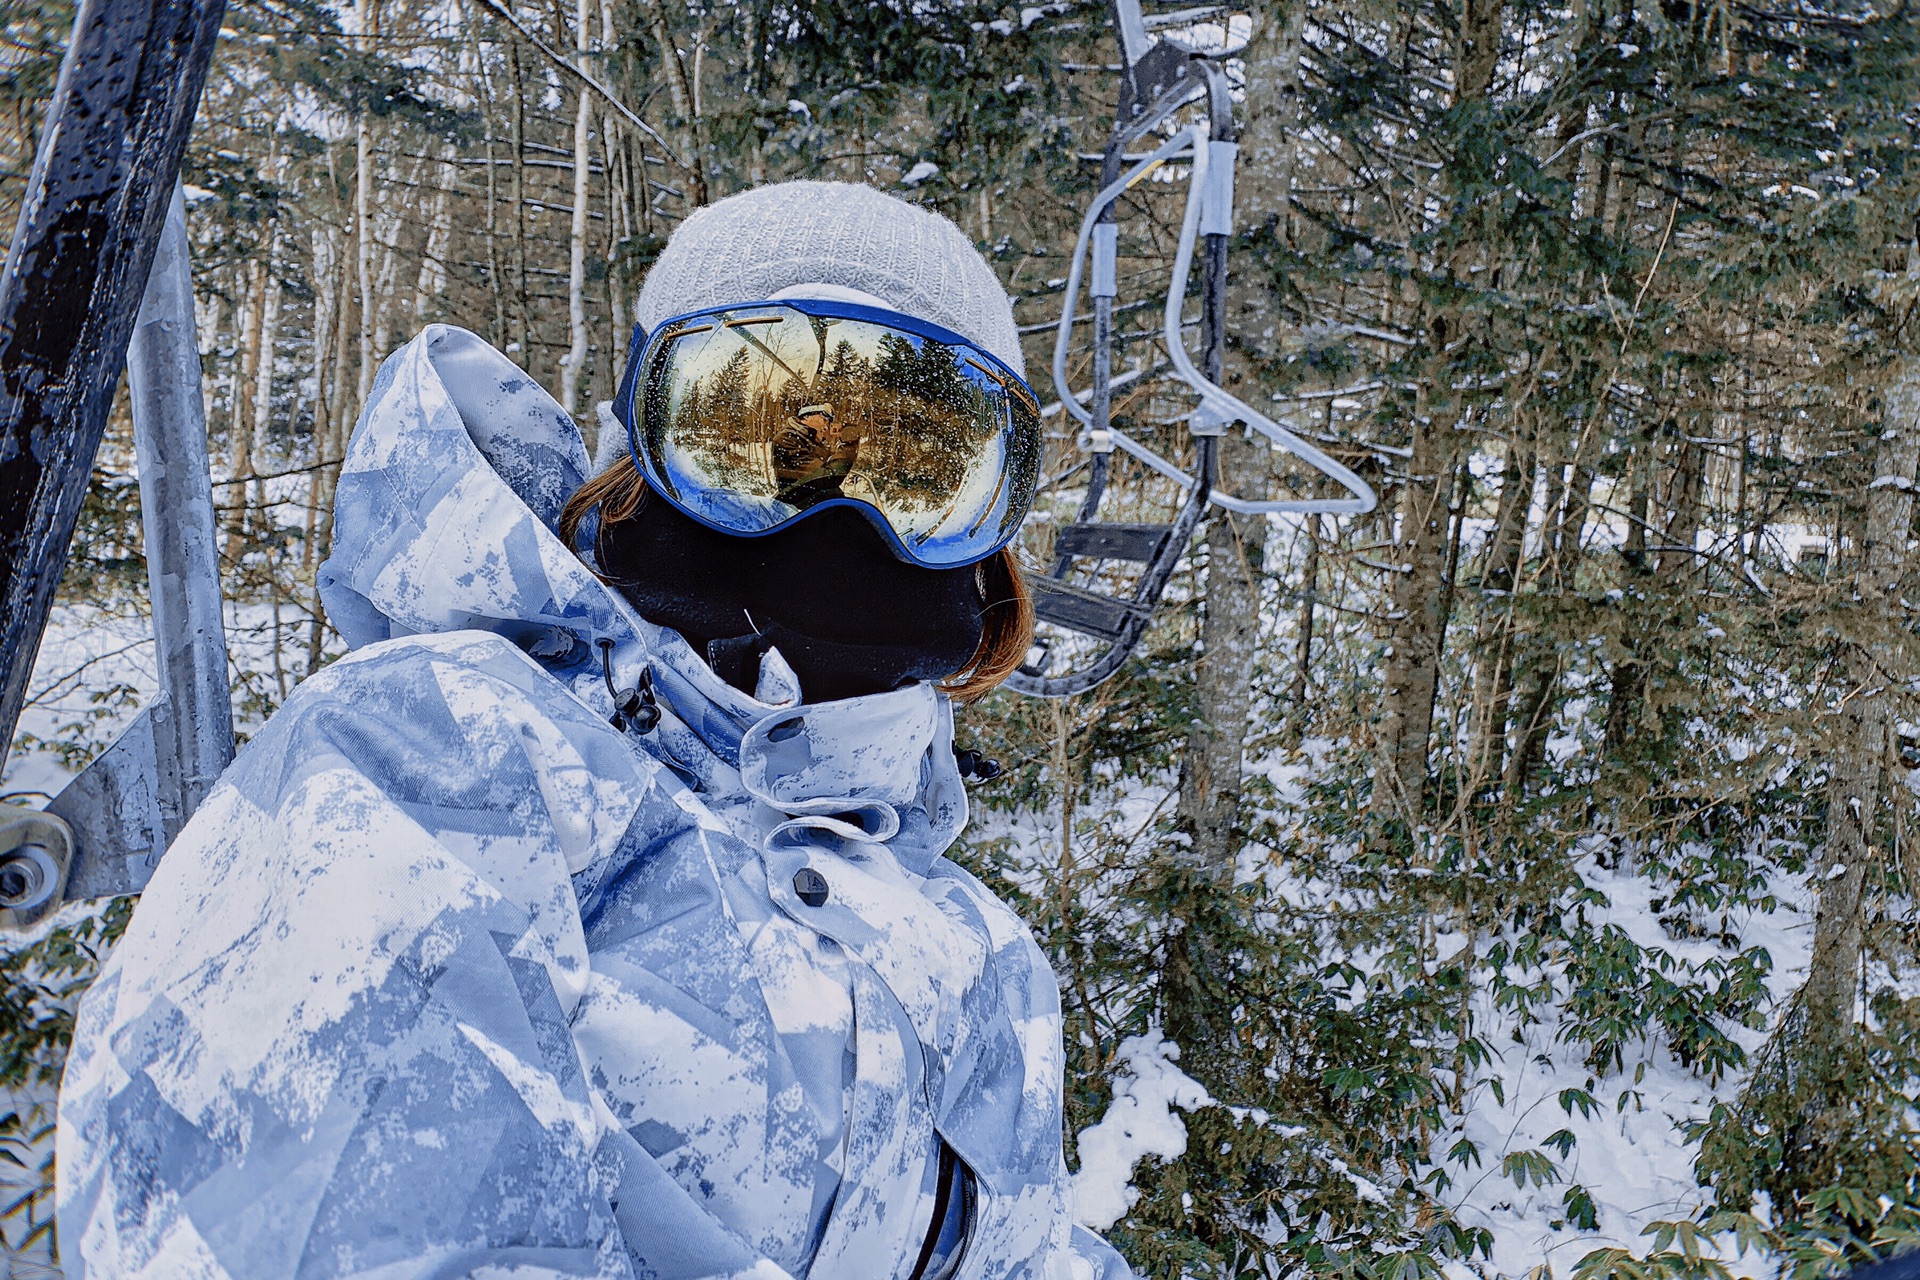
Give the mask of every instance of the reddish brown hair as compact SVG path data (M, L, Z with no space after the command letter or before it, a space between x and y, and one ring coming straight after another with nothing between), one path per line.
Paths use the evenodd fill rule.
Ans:
M1011 546L979 563L976 579L984 606L985 629L980 644L966 666L940 682L940 689L963 703L980 698L1006 680L1024 660L1032 642L1034 619L1032 599ZM616 523L636 517L652 493L630 455L623 455L612 465L583 484L566 503L560 517L559 534L577 553L580 530L588 515L598 510L602 523Z

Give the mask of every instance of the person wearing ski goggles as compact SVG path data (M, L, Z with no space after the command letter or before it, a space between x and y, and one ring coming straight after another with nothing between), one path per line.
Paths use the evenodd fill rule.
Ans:
M1011 544L1034 501L1042 452L1041 407L1024 378L1011 308L990 267L946 220L862 187L802 182L736 197L689 219L647 277L621 383L603 425L602 470L568 502L559 531L644 618L671 628L730 686L771 697L780 670L792 670L802 696L852 710L929 684L963 700L991 690L1026 657L1032 610ZM1007 1099L934 1134L925 1146L924 1216L916 1257L873 1258L863 1273L936 1279L975 1269L1039 1275L1004 1255L1032 1247L1008 1242L1041 1231L1071 1243L1046 1266L1089 1276L1124 1277L1126 1267L1102 1241L1058 1218L1065 1188L1054 1184L1037 1203L1003 1194L1010 1184L1051 1182L1057 1127L1057 1067L1037 1141L1018 1176L992 1166L969 1127L1002 1128L1022 1107ZM859 1060L854 1023L805 1007L772 1011L784 1041L812 1037L825 1061ZM786 954L811 983L857 991L858 975L818 961L817 917L804 915ZM832 1075L802 1086L836 1140L871 1123ZM1050 975L1031 988L1014 973L1045 962L1025 940L1002 962L1007 1007L1052 1000ZM921 882L895 842L889 875L917 899L947 873ZM960 948L933 961L935 985L971 985ZM973 908L1027 936L1005 907L970 880ZM1011 1054L1057 1055L1058 1023L1043 1015L1035 1042ZM835 768L830 743L811 739L801 752L811 771ZM931 1025L907 1056L944 1061ZM826 863L811 889L827 895L839 864ZM882 949L865 953L883 975L899 960ZM887 731L877 720L859 749L876 750Z
M792 669L803 697L851 709L929 683L960 699L989 691L1026 657L1032 610L1011 544L1035 500L1042 450L1041 407L1024 378L1011 308L990 267L946 220L861 187L800 182L737 197L689 219L649 275L602 449L604 468L569 501L559 531L643 617L673 629L732 687L769 696L777 669ZM864 1274L951 1277L965 1261L995 1269L1012 1233L1065 1231L1088 1275L1124 1275L1124 1266L1105 1244L1044 1211L987 1191L1006 1171L980 1167L965 1123L934 1133L926 1151L927 1227L914 1258L876 1259ZM859 1056L852 1022L776 1007L783 1038L826 1035L827 1061ZM870 1123L830 1077L804 1087L837 1136ZM1005 907L975 884L979 910L1026 934ZM830 988L859 980L841 968L799 967ZM1027 1053L1057 1054L1057 1024L1047 1024ZM827 743L807 742L809 769L833 768ZM976 1117L993 1129L1012 1120L1017 1107ZM819 954L803 928L787 955ZM1042 991L1009 988L1002 997L1019 1006ZM922 883L891 859L901 886ZM1050 1164L1053 1134L1032 1153ZM944 1056L926 1040L908 1055ZM813 888L829 894L830 864ZM1020 1178L1051 1180L1033 1165ZM896 961L873 955L881 974ZM868 750L885 737L877 723Z
M1120 1256L1076 1222L1062 1143L1062 1015L1048 959L1011 908L946 856L969 816L953 703L991 688L1024 657L1032 619L1010 544L1033 500L1041 434L1008 299L992 267L947 219L866 187L799 181L737 195L688 215L646 279L619 401L602 415L602 467L591 466L578 426L537 382L471 332L434 324L385 362L346 452L320 593L351 654L306 678L259 731L171 847L79 1013L59 1107L60 1235L67 1273L95 1278L488 1275L866 1280L1127 1280Z

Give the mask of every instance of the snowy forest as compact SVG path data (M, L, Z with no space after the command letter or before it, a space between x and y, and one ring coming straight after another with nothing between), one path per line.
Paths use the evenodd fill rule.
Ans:
M1904 843L1920 809L1920 20L1893 0L1182 0L1145 6L1148 31L1222 60L1240 124L1223 382L1367 478L1382 500L1367 516L1207 517L1140 648L1117 678L1068 700L999 693L958 709L960 745L999 761L957 855L1023 914L1055 966L1066 1013L1067 1147L1081 1215L1148 1277L1815 1278L1920 1244L1920 874ZM1049 434L1044 486L1022 556L1039 567L1085 491L1084 452L1046 377L1071 253L1117 110L1117 37L1103 1L878 0L231 0L184 168L237 719L244 741L304 677L345 652L317 600L337 467L381 360L428 322L471 328L546 385L595 446L626 354L634 297L674 226L694 207L767 181L806 176L866 182L947 214L988 254L1013 298ZM109 743L155 686L138 495L125 396L110 425L0 795L37 804ZM52 1275L51 1106L77 996L128 915L123 901L74 909L0 958L0 1158L12 1275ZM1185 190L1176 164L1122 200L1113 422L1177 461L1194 449L1158 322ZM0 212L12 226L73 10L60 0L6 0L0 54ZM1241 496L1312 495L1324 481L1240 431L1222 440L1222 485ZM1164 520L1179 492L1118 454L1111 520Z

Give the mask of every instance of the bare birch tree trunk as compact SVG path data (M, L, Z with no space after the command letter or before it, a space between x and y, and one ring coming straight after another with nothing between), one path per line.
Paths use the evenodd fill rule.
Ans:
M578 416L578 393L590 347L585 299L585 284L590 188L592 96L584 87L579 91L574 128L572 211L570 230L568 293L570 345L562 364L559 401L568 416ZM592 74L588 62L591 40L592 0L579 0L576 17L576 64L583 74Z
M370 393L374 371L374 327L377 304L374 295L374 261L372 228L370 224L371 144L364 118L356 129L356 187L354 224L357 297L359 316L358 378L356 384L355 412L366 403Z
M452 244L452 215L450 195L455 179L450 149L439 164L427 217L427 234L420 267L416 277L412 320L416 330L431 319L434 300L445 291L448 279L447 260Z
M519 42L509 44L509 66L513 99L511 128L512 162L511 200L516 334L508 349L518 352L521 367L533 372L532 327L529 298L526 211L526 144L525 127L526 89Z
M263 326L268 274L265 264L256 257L247 263L245 292L241 305L239 344L242 359L233 388L229 438L230 478L242 482L253 474L255 403L252 396L261 354L259 340ZM233 486L234 506L229 518L223 556L230 564L240 556L248 521L245 484Z
M634 143L627 130L617 126L610 114L602 117L602 147L607 209L606 277L609 310L608 357L600 363L604 373L596 379L595 399L611 398L621 374L628 327L632 323L625 288L623 249L636 236L634 183L645 184L644 151L637 162L642 172L635 174ZM600 0L602 48L610 52L618 46L613 0ZM597 414L586 414L583 426L591 456L598 456L599 438Z
M340 304L336 288L336 252L333 229L323 225L315 227L311 236L312 277L315 291L313 315L315 397L308 495L302 551L302 571L311 571L316 561L315 546L324 481L323 472L330 440L334 401L329 385L330 374L339 357L333 343L336 324L335 311Z
M648 12L651 30L666 80L672 109L682 123L682 143L690 157L688 204L695 207L705 205L709 199L705 151L700 126L697 87L670 29L663 0L648 0Z
M316 520L309 542L312 558L316 563L329 553L333 523L333 498L345 446L358 410L358 402L348 404L347 385L348 353L355 317L353 302L360 265L356 226L353 258L349 259L342 243L341 251L332 255L338 272L332 293L336 297L330 410L326 438L315 447L319 454L315 502ZM316 587L310 601L311 618L305 668L307 675L318 669L324 646L326 622L324 609Z
M1885 855L1873 837L1880 811L1889 733L1894 717L1893 690L1909 673L1903 669L1887 670L1887 661L1908 644L1898 586L1909 565L1908 543L1914 521L1914 485L1920 466L1920 357L1905 356L1893 366L1883 396L1884 427L1876 449L1874 477L1869 486L1862 562L1856 584L1858 632L1849 638L1850 695L1840 708L1828 792L1826 845L1818 867L1819 900L1809 974L1802 993L1809 1034L1816 1040L1831 1036L1854 1020L1854 989L1862 953L1865 886Z
M263 298L258 329L257 353L251 399L249 445L244 461L245 473L252 481L246 488L252 512L264 512L265 486L259 475L258 461L268 439L275 379L275 356L283 299L281 280L273 265L281 246L281 237L277 223L269 239L261 286Z
M396 199L383 199L377 204L369 230L378 252L370 294L362 304L371 314L371 367L376 370L394 346L392 331L396 319L404 323L411 319L416 306L404 304L397 295L400 260L400 240L409 209L405 204ZM417 190L424 162L415 157L394 186L406 191ZM365 399L363 394L360 409L365 409Z
M763 102L766 86L766 45L759 8L750 5L742 7L743 39L747 53L746 91L757 112ZM760 127L757 122L750 125L745 138L748 182L752 187L764 184L767 177L763 141Z
M359 371L355 412L366 403L371 390L375 359L373 328L377 306L373 294L373 241L370 216L373 173L371 125L367 114L363 109L356 119L355 136L356 178L353 222L356 241L357 284L359 289L360 325ZM380 12L378 0L360 0L360 32L370 38L378 36Z

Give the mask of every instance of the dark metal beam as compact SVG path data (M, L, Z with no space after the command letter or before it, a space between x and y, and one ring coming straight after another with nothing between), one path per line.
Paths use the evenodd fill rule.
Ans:
M225 0L81 0L0 282L0 752L10 743L99 444L217 35Z

